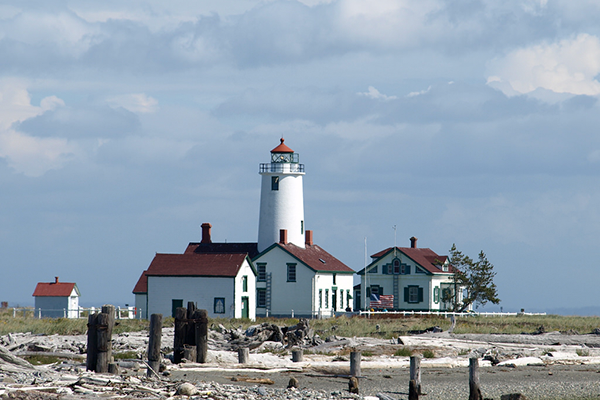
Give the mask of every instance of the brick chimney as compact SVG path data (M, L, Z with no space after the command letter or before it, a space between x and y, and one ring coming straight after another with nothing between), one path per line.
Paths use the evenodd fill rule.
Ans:
M417 241L418 239L414 236L410 238L411 246L411 248L417 248Z
M59 283L59 278L57 275L55 278L55 283L54 281L55 284Z
M282 244L287 244L287 230L285 229L280 229L280 238L279 243Z
M209 223L204 223L201 225L202 231L202 238L201 243L204 244L208 244L212 243L211 236L211 229L212 225Z
M303 233L305 233L305 237L304 244L306 244L308 246L312 246L312 231L307 231Z

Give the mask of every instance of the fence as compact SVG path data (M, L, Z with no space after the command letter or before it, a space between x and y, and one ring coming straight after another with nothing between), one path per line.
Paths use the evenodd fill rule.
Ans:
M368 318L373 315L388 315L411 316L442 316L446 318L450 316L457 316L461 317L476 316L490 317L499 316L515 316L519 315L536 316L548 315L544 312L543 313L509 312L457 312L435 311L360 311L356 314L364 315Z
M94 307L86 308L80 307L76 309L69 309L65 308L59 309L47 309L28 307L24 307L22 308L13 308L13 317L16 317L22 313L23 317L31 316L37 318L71 318L75 319L82 318L87 318L89 314L100 312L102 308L100 307ZM143 314L142 309L138 309L134 307L129 306L124 308L118 307L115 308L115 319L141 319Z

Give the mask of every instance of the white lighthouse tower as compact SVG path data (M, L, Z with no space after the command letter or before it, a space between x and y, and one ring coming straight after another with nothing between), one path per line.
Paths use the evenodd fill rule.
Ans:
M259 173L262 177L259 222L258 245L258 251L261 252L273 244L280 241L280 230L287 230L287 242L305 248L304 231L303 177L304 173L304 165L299 163L299 155L283 143L285 139L281 138L281 143L271 151L271 163L261 163Z

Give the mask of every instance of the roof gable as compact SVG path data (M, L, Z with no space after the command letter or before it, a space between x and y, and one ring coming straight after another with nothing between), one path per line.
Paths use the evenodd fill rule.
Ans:
M428 248L396 247L396 251L400 252L412 260L429 274L448 274L453 273L454 269L450 266L449 271L443 271L440 266L440 265L445 263L448 258L447 256L440 256ZM384 258L394 251L394 247L390 247L372 255L373 260L369 265L358 272L359 275L363 275L365 268L368 268L375 264L379 263Z
M309 268L316 272L354 273L355 271L347 266L332 255L317 245L307 245L303 248L291 243L283 244L279 243L275 243L265 250L253 260L257 261L261 256L266 254L276 248L278 248L284 251Z
M196 253L174 254L160 254L156 254L148 269L142 275L141 280L144 276L203 276L226 277L235 277L245 261L249 260L246 253L224 253L212 254ZM141 290L144 285L138 281Z
M32 296L39 297L70 297L74 289L77 296L81 296L75 283L61 282L55 282L47 283L41 282L37 284L37 285Z
M247 253L250 258L252 258L258 255L257 243L252 242L242 243L200 243L192 242L188 244L184 254L198 253L199 254L214 254L219 253L223 254L242 253Z
M144 270L142 274L136 284L133 290L134 295L135 294L143 294L147 293L147 270Z

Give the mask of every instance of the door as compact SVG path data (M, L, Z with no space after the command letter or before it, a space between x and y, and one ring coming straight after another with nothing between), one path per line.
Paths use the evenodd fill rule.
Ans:
M174 318L176 313L176 309L179 307L183 307L183 299L172 299L172 317Z
M242 300L242 318L249 318L249 299L247 296L243 296L241 300Z
M332 306L334 313L337 309L337 290L332 290Z

